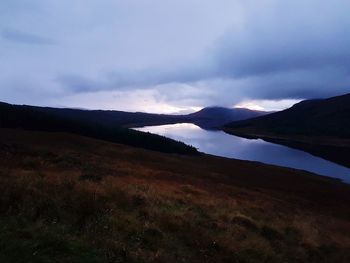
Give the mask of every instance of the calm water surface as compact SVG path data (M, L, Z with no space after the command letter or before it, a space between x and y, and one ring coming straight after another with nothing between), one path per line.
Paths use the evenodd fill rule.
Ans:
M288 147L263 141L260 139L247 139L227 134L222 131L212 131L204 130L193 124L171 124L173 125L152 126L137 128L137 130L153 133L165 136L173 139L178 140L195 147L202 152L219 156L247 160L256 161L304 170L332 177L339 178L350 184L350 169L331 162L302 151L293 149Z

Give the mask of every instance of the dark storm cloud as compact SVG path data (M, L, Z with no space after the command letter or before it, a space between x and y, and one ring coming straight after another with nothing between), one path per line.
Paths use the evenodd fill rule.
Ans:
M325 97L350 92L350 18L348 14L350 4L348 0L327 1L317 0L297 0L291 1L269 0L222 0L214 1L180 0L125 1L121 0L74 0L49 1L31 0L5 0L0 2L0 24L4 29L0 34L0 45L5 47L0 63L0 87L17 79L33 79L33 84L24 91L30 93L33 86L41 87L54 98L62 94L62 102L69 96L84 98L84 94L121 92L122 94L145 93L164 104L175 106L202 106L218 104L231 105L244 99L272 99ZM17 97L17 93L11 93L12 86L7 86L6 93L0 89L0 95ZM46 36L54 36L54 41ZM15 46L11 43L24 43ZM60 45L51 45L57 41Z
M262 29L256 31L253 36L245 37L246 34L238 35L234 33L226 35L218 44L214 53L214 60L217 66L218 72L224 76L236 78L245 77L253 75L267 75L272 73L299 70L309 70L327 68L332 68L342 70L347 69L350 64L350 49L348 48L350 44L350 36L342 34L335 29L331 32L324 32L326 35L315 36L311 30L306 34L290 33L287 28L269 32L270 37L266 37L266 30ZM349 24L346 30L350 30Z
M248 78L251 80L249 85L244 89L247 96L252 97L267 99L296 98L300 99L307 98L329 97L349 92L350 82L349 75L346 70L342 70L337 68L320 68L301 70L289 70L283 72L279 71L265 75L258 75Z
M55 78L55 81L70 91L75 92L87 92L106 89L106 85L104 83L100 82L100 83L96 81L82 76L70 74L65 74L67 75L62 75Z
M236 80L247 79L250 85L244 85L244 92L246 96L265 99L325 97L348 92L350 87L349 73L350 63L350 21L346 10L350 10L350 2L340 0L336 3L313 1L306 3L302 1L285 2L269 1L257 6L246 5L247 10L242 25L234 26L213 43L203 54L201 58L184 65L169 66L165 64L161 69L157 68L134 71L116 72L111 72L103 77L98 85L94 81L79 77L63 82L75 91L80 92L103 89L105 90L126 88L138 86L145 87L175 82L180 83L193 83L215 79L225 79L232 82L232 86L225 88L227 94L221 96L229 96L233 98L242 92L243 87L235 84ZM216 87L206 87L212 90Z
M113 71L106 73L95 79L76 74L65 74L58 76L55 80L69 90L75 92L88 92L105 90L126 90L134 87L143 88L147 88L153 86L171 83L191 83L206 78L215 77L213 69L205 64L200 64L198 65L194 64L192 65L182 66L174 70L174 69L165 67L161 68L153 68L142 70L133 70Z
M30 33L22 32L16 30L10 29L6 29L1 31L1 37L9 41L20 43L28 44L47 45L53 45L55 42L51 39L38 35Z
M248 17L242 28L229 30L217 43L213 49L212 55L217 71L217 75L232 79L252 79L251 85L245 88L246 94L253 98L308 98L329 96L350 92L350 76L349 71L350 63L350 20L346 10L350 9L350 2L341 0L336 2L320 1L287 1L280 2L270 1L273 5L259 11L252 12Z

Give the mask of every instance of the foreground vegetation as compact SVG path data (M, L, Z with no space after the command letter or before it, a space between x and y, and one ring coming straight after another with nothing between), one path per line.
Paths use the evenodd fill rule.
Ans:
M337 181L294 170L257 163L206 156L186 156L153 152L62 133L50 133L0 129L0 262L183 262L350 262L350 187Z

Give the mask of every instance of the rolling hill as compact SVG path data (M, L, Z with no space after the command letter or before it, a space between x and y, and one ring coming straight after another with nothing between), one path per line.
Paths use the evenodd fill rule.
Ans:
M257 111L241 108L229 108L219 107L213 106L215 107L207 107L197 112L187 115L187 118L191 119L193 123L200 127L205 128L213 129L214 128L218 128L224 125L233 121L237 121L256 117L268 114L268 112L261 111Z
M264 116L251 119L234 122L227 125L222 129L228 133L249 138L261 138L267 141L275 142L281 144L306 151L310 153L346 166L350 167L350 94L324 99L306 100L296 104L290 108L285 110Z
M131 112L100 110L87 110L63 108L41 107L22 105L14 105L0 102L0 127L36 129L40 130L61 131L67 131L76 132L84 129L77 126L90 125L89 129L83 128L87 131L99 127L100 130L112 129L127 132L121 128L126 128L181 123L193 123L205 129L213 129L235 120L240 120L254 117L266 114L266 112L253 111L246 109L232 109L220 107L208 107L194 113L185 115L154 114L138 112Z
M350 94L325 99L307 100L296 104L290 108L283 111L270 114L269 115L252 119L236 122L226 125L226 128L250 130L259 133L267 133L289 135L330 136L340 138L350 138Z
M23 106L0 103L0 128L12 128L30 130L56 132L67 132L118 143L154 150L165 152L189 154L193 154L198 153L196 149L183 143L161 136L137 131L121 127L125 118L118 119L117 116L128 115L128 113L120 113L118 112L111 116L110 112L77 110L69 109L63 109L47 108L28 106ZM129 122L134 122L136 118L129 118Z
M187 115L176 115L154 114L135 112L92 110L70 109L61 108L41 107L22 105L15 105L4 103L0 103L0 127L5 128L14 128L43 131L60 132L69 132L91 137L129 145L139 147L167 152L182 153L196 153L195 149L180 142L175 141L158 135L148 134L126 128L179 123L193 123L203 128L212 128L220 126L233 120L238 120L264 114L261 112L256 112L244 109L229 109L216 107L206 108L198 112Z

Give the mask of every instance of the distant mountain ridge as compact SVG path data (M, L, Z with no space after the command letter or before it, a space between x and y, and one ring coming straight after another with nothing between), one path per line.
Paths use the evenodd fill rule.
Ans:
M22 105L14 105L0 102L4 107L4 105L33 110L48 114L52 114L57 117L64 118L74 121L91 121L98 125L106 125L107 123L122 127L136 127L160 125L180 123L193 123L205 129L211 129L218 128L232 121L247 119L267 114L269 112L253 111L248 109L236 108L227 108L214 106L205 108L197 112L185 115L157 114L153 113L133 112L128 112L112 110L90 110L66 108L41 107Z
M217 128L222 126L232 121L237 121L256 117L261 116L268 114L268 112L251 110L243 108L228 108L216 106L207 107L197 112L187 115L189 118L194 120L194 123L201 127L208 128Z
M257 112L250 112L249 110L235 109L228 109L217 107L206 108L196 113L184 115L149 114L149 113L95 110L87 110L63 108L41 107L22 105L14 105L0 102L0 128L13 128L31 130L58 132L67 132L129 145L139 147L166 152L187 153L195 153L196 149L183 143L174 141L164 137L132 130L126 128L181 123L193 123L203 128L210 129L221 126L231 121L249 117L256 116Z
M4 103L0 103L0 128L12 128L26 130L56 132L64 132L71 133L93 138L147 149L170 153L191 154L198 154L197 150L193 147L177 141L161 136L153 134L140 132L122 127L123 121L112 116L110 116L110 112L77 110L69 109L62 109L14 105Z

